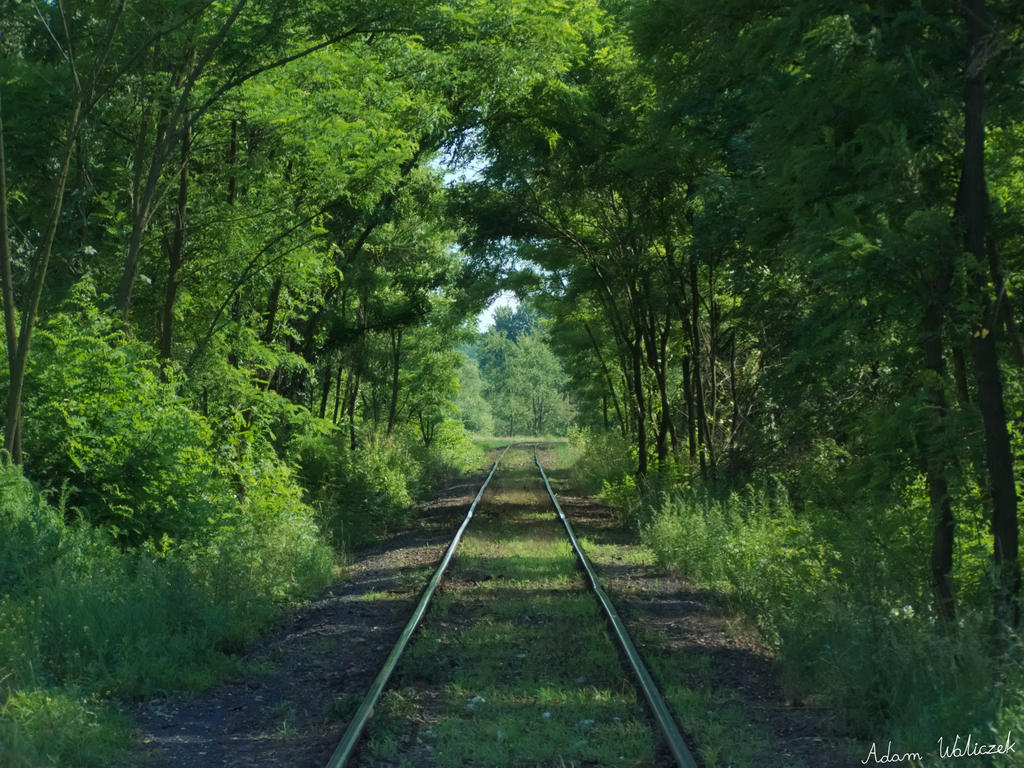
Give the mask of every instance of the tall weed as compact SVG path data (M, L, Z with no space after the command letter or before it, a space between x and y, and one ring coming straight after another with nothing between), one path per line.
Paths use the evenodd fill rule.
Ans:
M307 491L307 501L317 510L320 527L339 551L347 551L370 543L408 523L413 502L450 479L480 465L484 453L473 444L461 423L448 419L441 423L430 446L425 446L411 434L365 440L354 451L349 448L346 436L337 433L303 434L294 441L292 448L300 464L300 478Z
M235 654L269 624L282 601L294 600L327 581L333 566L333 553L326 547L290 473L280 464L264 465L249 483L247 499L233 522L202 538L179 544L152 542L125 550L104 530L77 520L68 524L59 510L46 504L14 467L0 470L0 566L4 592L0 600L0 764L106 766L128 740L123 723L106 701L111 697L147 696L163 690L205 688L237 663Z
M569 444L573 460L572 469L572 478L575 486L589 493L595 493L624 484L628 486L636 467L635 450L620 434L609 432L596 432L582 428L572 427L569 431Z
M977 737L994 726L1002 734L1020 725L1021 696L1007 681L1021 671L1012 667L998 687L987 641L987 619L965 607L956 632L940 632L931 609L923 563L928 561L912 531L927 525L927 508L861 509L858 518L794 512L778 485L763 479L738 491L722 494L700 487L677 490L646 500L649 522L642 527L642 538L663 566L715 589L752 620L776 649L784 682L791 696L834 707L851 731L865 739L934 748L937 737L973 729Z

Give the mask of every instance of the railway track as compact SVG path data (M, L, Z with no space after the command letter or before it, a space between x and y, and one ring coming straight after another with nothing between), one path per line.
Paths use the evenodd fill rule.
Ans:
M621 660L630 671L635 685L646 703L649 714L674 762L682 768L698 768L663 697L640 656L613 604L601 585L593 568L560 504L541 463L538 450L534 447L533 461L546 493L567 537L590 591L599 605L610 632L617 642ZM340 768L347 765L359 747L365 731L391 678L414 634L422 622L484 494L498 470L499 465L513 446L505 447L494 463L454 535L409 620L352 718L345 733L325 768Z

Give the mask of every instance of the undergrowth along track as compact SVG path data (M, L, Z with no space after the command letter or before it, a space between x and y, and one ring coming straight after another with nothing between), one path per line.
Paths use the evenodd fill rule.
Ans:
M697 768L696 763L651 676L647 670L614 607L601 585L557 499L541 463L535 446L533 459L547 493L568 536L573 552L602 611L621 650L619 661L614 661L616 656L611 645L607 645L613 667L624 659L647 703L651 715L662 735L674 761L683 768ZM431 599L456 551L477 506L504 456L512 446L506 446L492 467L424 592L416 609L352 719L326 768L342 768L351 757L382 693L413 633L422 620ZM594 612L588 621L599 634L600 613Z

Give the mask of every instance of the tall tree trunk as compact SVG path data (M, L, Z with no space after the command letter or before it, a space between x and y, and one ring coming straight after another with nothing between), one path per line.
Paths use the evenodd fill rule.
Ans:
M343 365L339 361L339 364L336 376L334 398L334 403L332 417L332 423L337 425L341 399L341 388Z
M691 370L691 355L685 355L682 361L684 396L686 409L687 425L688 453L691 463L697 463L697 429Z
M663 341L671 326L671 315L666 311L665 326L662 333L655 333L653 311L648 311L644 324L644 337L647 354L647 365L654 375L659 401L660 412L656 427L656 455L659 467L664 468L667 464L671 426L666 364Z
M360 372L361 364L359 364L354 373L347 411L347 417L348 421L350 450L355 451L357 444L357 435L355 421L355 408L359 393L360 383Z
M707 398L708 402L706 406L708 417L704 422L708 431L709 463L713 475L715 472L717 452L711 450L714 435L717 431L719 398L718 387L718 360L719 354L718 343L720 319L720 310L715 297L715 287L714 283L715 267L713 256L709 260L709 268L708 272L709 288L707 296L708 312L708 350L707 354L708 376Z
M231 121L231 130L226 160L229 170L227 185L227 201L229 206L234 206L237 196L237 172L236 168L239 143L238 140L238 131L239 127L237 118Z
M605 360L600 348L589 324L584 321L583 325L589 339L592 347L599 362L609 395L613 402L620 431L624 439L627 434L627 426L619 402L613 381L611 377ZM606 412L605 422L606 426L608 421Z
M17 335L14 353L9 361L10 373L4 439L4 448L11 461L17 464L23 463L20 442L22 396L29 349L54 242L62 211L67 180L82 119L83 96L77 87L71 107L63 152L58 167L57 179L54 184L50 211L33 260L25 306L22 311L20 330ZM13 285L10 281L11 273L8 253L7 269L0 269L5 284L3 290L6 307L8 297L13 297Z
M8 217L8 198L6 176L6 159L4 147L3 113L2 94L0 94L0 283L2 290L6 341L9 373L14 371L18 343L12 272ZM20 418L13 426L15 434L8 440L5 432L5 446L8 461L14 458L14 454L20 456Z
M943 351L942 327L946 313L946 302L952 276L951 254L943 250L938 257L937 274L930 288L931 297L924 315L924 357L925 367L932 377L928 388L927 399L930 409L924 442L926 480L930 502L933 528L931 560L932 582L936 613L947 627L952 626L956 614L953 567L955 524L950 501L945 454L948 444L945 428L947 405L945 389L946 372Z
M732 413L728 447L729 461L735 465L737 444L741 418L737 392L736 355L736 332L734 328L730 334L729 347L729 381L730 397L732 401Z
M671 448L676 457L679 453L679 443L674 421L671 415L671 403L668 393L668 366L669 362L668 345L672 327L670 310L666 309L665 324L660 337L660 349L659 353L660 369L660 386L662 394L662 404L664 425L668 432Z
M319 418L325 418L327 405L330 395L331 386L334 380L332 363L328 360L324 374L321 395L321 400L319 412Z
M634 395L637 417L637 441L638 455L637 476L640 480L647 478L648 468L647 407L642 374L642 340L637 330L637 335L632 345L631 354Z
M691 314L690 329L691 334L693 386L698 430L698 451L701 475L706 477L708 464L713 464L710 440L710 431L708 427L701 368L701 348L699 326L699 311L700 297L696 257L690 257Z
M280 306L280 300L283 288L283 279L279 274L275 279L268 297L267 303L267 307L264 318L264 329L261 335L261 342L264 344L271 344L274 340L276 335L275 331L278 313Z
M963 5L968 39L968 58L965 69L964 104L964 141L961 189L957 207L957 217L963 225L965 251L973 257L973 289L983 305L982 317L972 333L971 349L986 440L986 453L991 491L995 578L994 618L1000 635L1003 627L1018 628L1020 619L1019 597L1021 577L1018 555L1018 536L1017 503L1013 469L1013 459L1006 421L1002 384L993 332L999 319L988 294L986 262L987 190L984 166L984 118L986 46L989 30L985 0L965 0Z
M392 354L392 371L389 407L386 435L391 436L396 425L397 415L397 408L399 392L399 378L401 357L402 329L391 329L390 333Z

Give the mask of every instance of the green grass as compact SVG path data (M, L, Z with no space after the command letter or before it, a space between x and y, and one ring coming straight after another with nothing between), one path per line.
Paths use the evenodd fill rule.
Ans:
M976 740L999 741L1021 724L1024 646L1014 646L998 667L986 647L988 625L985 609L972 608L962 596L956 633L938 632L929 608L928 579L921 576L919 558L894 535L881 544L843 530L830 520L819 521L794 513L784 501L761 488L748 488L721 498L706 492L677 492L660 500L642 536L663 566L718 591L733 610L744 614L774 648L782 682L789 696L833 709L847 733L862 744L862 758L871 742L911 745L924 754L942 734L974 732ZM984 758L959 760L963 766L1015 764ZM868 520L876 531L880 519L871 520L872 510L864 509L861 522L843 523L851 528Z
M610 636L596 601L586 590L561 527L540 494L539 478L532 466L532 450L511 450L465 537L440 594L397 670L394 687L417 715L396 712L394 701L371 722L368 735L371 753L389 761L405 751L428 748L434 762L442 766L475 766L652 765L658 740Z
M297 503L297 491L286 486L259 492L255 486L238 524L202 541L159 550L156 546L127 549L116 546L102 530L65 522L63 511L47 504L13 468L0 473L0 766L106 766L123 762L135 736L117 711L117 699L139 698L175 689L200 690L239 670L238 652L273 620L281 605L307 594L331 576L332 554L321 542L308 509Z
M568 438L564 436L542 435L523 435L501 436L475 434L471 436L474 443L482 449L488 451L504 447L511 444L522 443L528 443L532 444L543 443L568 446ZM507 466L504 461L502 466Z
M641 652L645 662L676 719L696 744L695 754L705 768L781 768L793 764L776 743L772 734L752 721L744 703L736 692L707 685L712 673L710 657L695 649L684 653L671 649L665 632L661 628L629 626L630 634ZM599 572L602 566L651 565L655 560L650 550L638 544L595 543L591 537L583 537L581 545ZM609 589L610 596L617 603L627 596L624 592ZM742 739L735 738L742 732Z
M131 731L126 720L113 712L98 699L69 688L26 687L9 694L0 706L0 764L8 768L36 768L49 765L68 764L87 766L112 765L125 756L124 746L130 737Z

